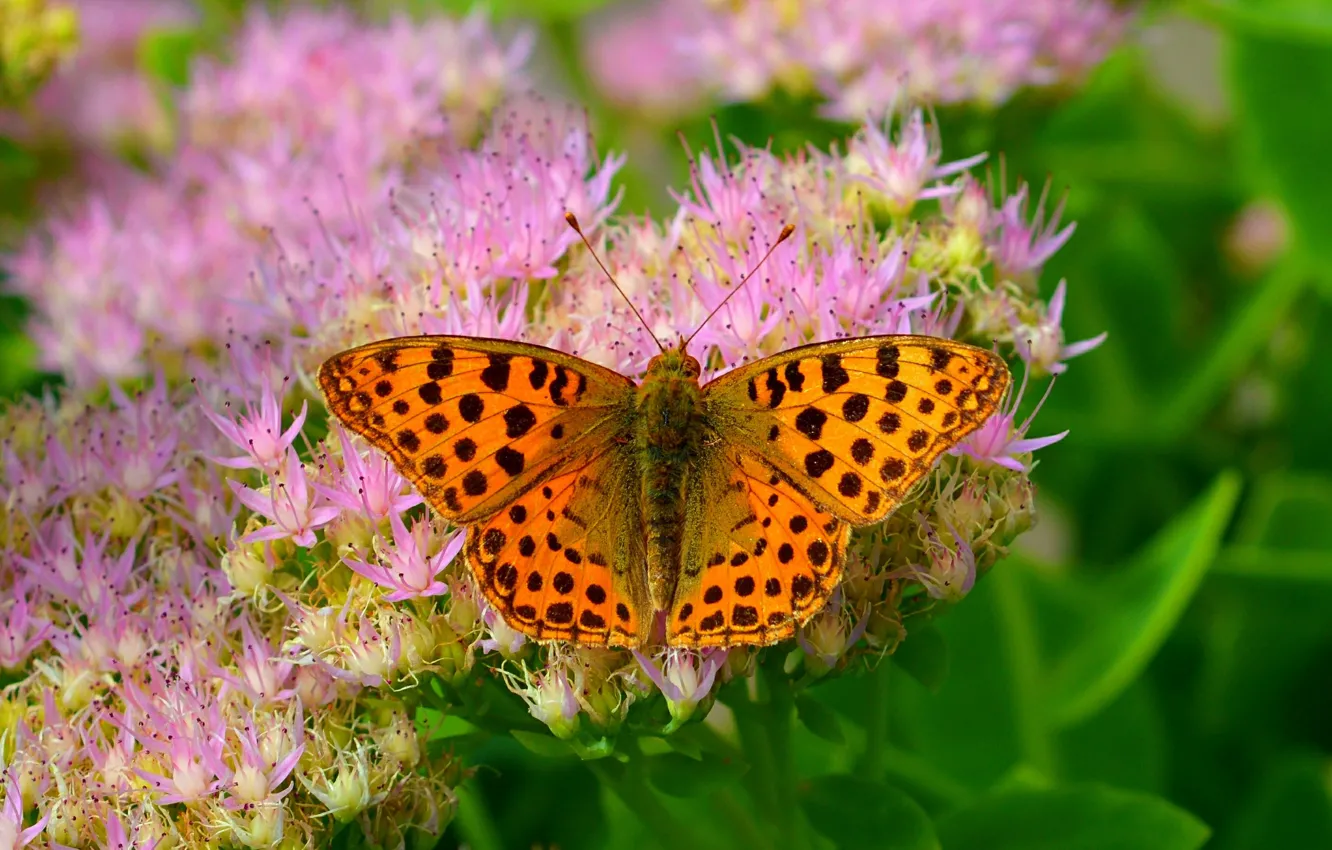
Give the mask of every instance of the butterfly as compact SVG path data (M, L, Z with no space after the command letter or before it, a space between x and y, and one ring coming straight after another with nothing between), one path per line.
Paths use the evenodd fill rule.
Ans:
M467 530L463 557L486 598L511 627L537 640L563 640L590 646L639 647L658 640L677 646L769 645L787 637L824 607L843 576L851 528L886 519L941 456L996 411L1011 381L1005 361L993 352L951 340L917 335L880 335L807 344L740 366L702 385L702 368L684 341L652 358L640 382L583 359L535 344L467 336L426 335L382 340L329 357L317 376L330 410L342 423L388 455L437 513ZM788 226L768 253L791 233Z

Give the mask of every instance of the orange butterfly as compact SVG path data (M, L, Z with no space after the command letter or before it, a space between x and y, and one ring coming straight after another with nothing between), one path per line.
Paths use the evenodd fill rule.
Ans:
M637 647L651 641L658 612L665 614L665 642L685 646L767 645L785 638L822 609L841 579L850 528L884 520L941 455L995 412L1011 378L998 355L953 340L911 335L886 335L804 345L743 366L700 386L700 362L686 352L688 340L653 357L641 384L599 365L539 345L465 336L412 336L376 342L340 353L322 364L318 381L335 416L387 454L439 514L468 530L464 556L484 594L510 626L538 640L561 639L587 645ZM791 234L787 226L773 248Z

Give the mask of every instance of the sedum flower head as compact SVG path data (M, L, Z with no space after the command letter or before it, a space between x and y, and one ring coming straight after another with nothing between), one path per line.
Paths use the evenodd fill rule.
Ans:
M589 65L600 86L614 101L638 106L652 114L676 114L699 108L709 94L736 101L757 100L777 90L799 97L818 96L827 115L853 121L888 111L904 98L938 104L965 102L993 105L1007 100L1019 87L1056 85L1079 77L1098 64L1124 30L1130 14L1106 0L938 0L934 2L847 0L824 2L745 0L725 3L691 0L684 2L647 4L633 14L615 13L594 24L589 31Z

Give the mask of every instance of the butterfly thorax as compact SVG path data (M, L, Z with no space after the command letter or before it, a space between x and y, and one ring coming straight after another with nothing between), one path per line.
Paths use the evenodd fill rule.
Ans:
M636 443L642 457L644 511L648 527L649 588L654 605L661 611L669 606L678 576L686 504L684 496L689 484L690 470L707 435L703 392L699 382L700 367L698 361L681 350L671 349L652 359L637 395Z

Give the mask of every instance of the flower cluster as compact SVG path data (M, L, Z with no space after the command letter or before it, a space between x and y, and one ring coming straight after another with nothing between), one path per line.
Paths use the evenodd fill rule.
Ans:
M111 194L96 196L49 222L8 265L13 289L33 300L35 316L30 329L42 348L44 364L80 383L143 376L154 362L178 379L189 356L207 356L229 335L254 336L293 325L287 306L270 302L262 256L280 251L286 264L311 264L332 239L349 240L361 233L357 209L383 206L405 170L427 163L448 169L447 157L475 136L506 89L518 83L528 47L526 38L503 46L490 35L483 19L435 19L419 25L400 18L381 28L367 28L348 12L297 11L277 20L255 11L239 33L229 64L200 60L192 70L192 84L180 97L179 143L148 175L120 175Z
M420 116L443 96L419 56L421 29L373 30L358 47L338 14L285 20L255 19L241 36L235 67L202 69L187 96L195 140L120 207L92 202L82 218L52 223L45 243L26 252L18 271L38 304L45 354L81 382L63 396L13 405L0 416L0 484L8 494L0 530L0 835L76 846L131 844L272 846L312 842L354 820L375 844L398 844L409 828L436 833L448 822L463 769L445 745L448 721L514 716L493 703L521 699L531 718L514 730L550 730L555 744L590 758L614 753L622 735L663 735L706 717L725 683L753 675L761 650L639 648L636 652L531 643L489 606L459 555L463 532L428 512L389 460L327 420L309 376L325 357L351 344L400 333L460 333L539 341L637 376L660 340L691 334L790 222L796 233L693 339L710 375L797 344L874 333L928 333L994 346L1030 380L1043 380L1100 340L1067 344L1061 327L1065 284L1041 297L1040 267L1072 234L1045 196L978 183L967 162L945 162L936 134L917 110L859 130L842 150L785 157L743 145L698 154L674 214L663 220L614 218L616 157L599 157L577 112L515 97L459 135ZM907 635L904 613L937 610L961 598L1035 518L1032 453L1064 436L1028 437L1033 414L1019 391L989 423L953 451L884 525L856 533L844 581L828 608L802 628L779 669L802 685L874 663ZM564 222L573 210L649 326L644 328ZM343 81L347 50L381 57L383 74ZM369 146L378 159L338 178L336 155ZM278 139L297 173L280 173L263 156L264 137ZM360 110L396 130L370 141ZM269 252L253 251L260 222L277 234ZM495 84L509 63L466 69ZM137 394L102 379L141 375ZM478 86L454 80L457 97L478 97ZM285 204L297 185L316 202ZM263 49L280 32L287 52Z
M757 100L776 89L798 96L814 95L824 101L827 115L853 121L880 114L904 98L932 103L977 102L988 105L1002 102L1021 86L1050 86L1076 77L1097 64L1118 39L1129 16L1108 0L940 0L924 3L907 0L834 0L830 2L798 2L689 0L685 2L661 2L612 15L593 26L588 54L591 73L612 100L656 112L675 113L702 102L710 93L734 100Z
M79 44L71 57L60 65L32 95L26 107L0 111L0 130L30 145L51 145L68 148L78 157L81 174L99 185L111 186L129 172L110 155L117 150L157 151L171 143L171 125L167 105L144 71L139 42L150 33L175 31L192 24L197 14L182 0L65 0L60 4L20 0L1 4L6 9L46 7L45 16L50 20L60 13L77 22ZM0 19L0 30L11 25Z

